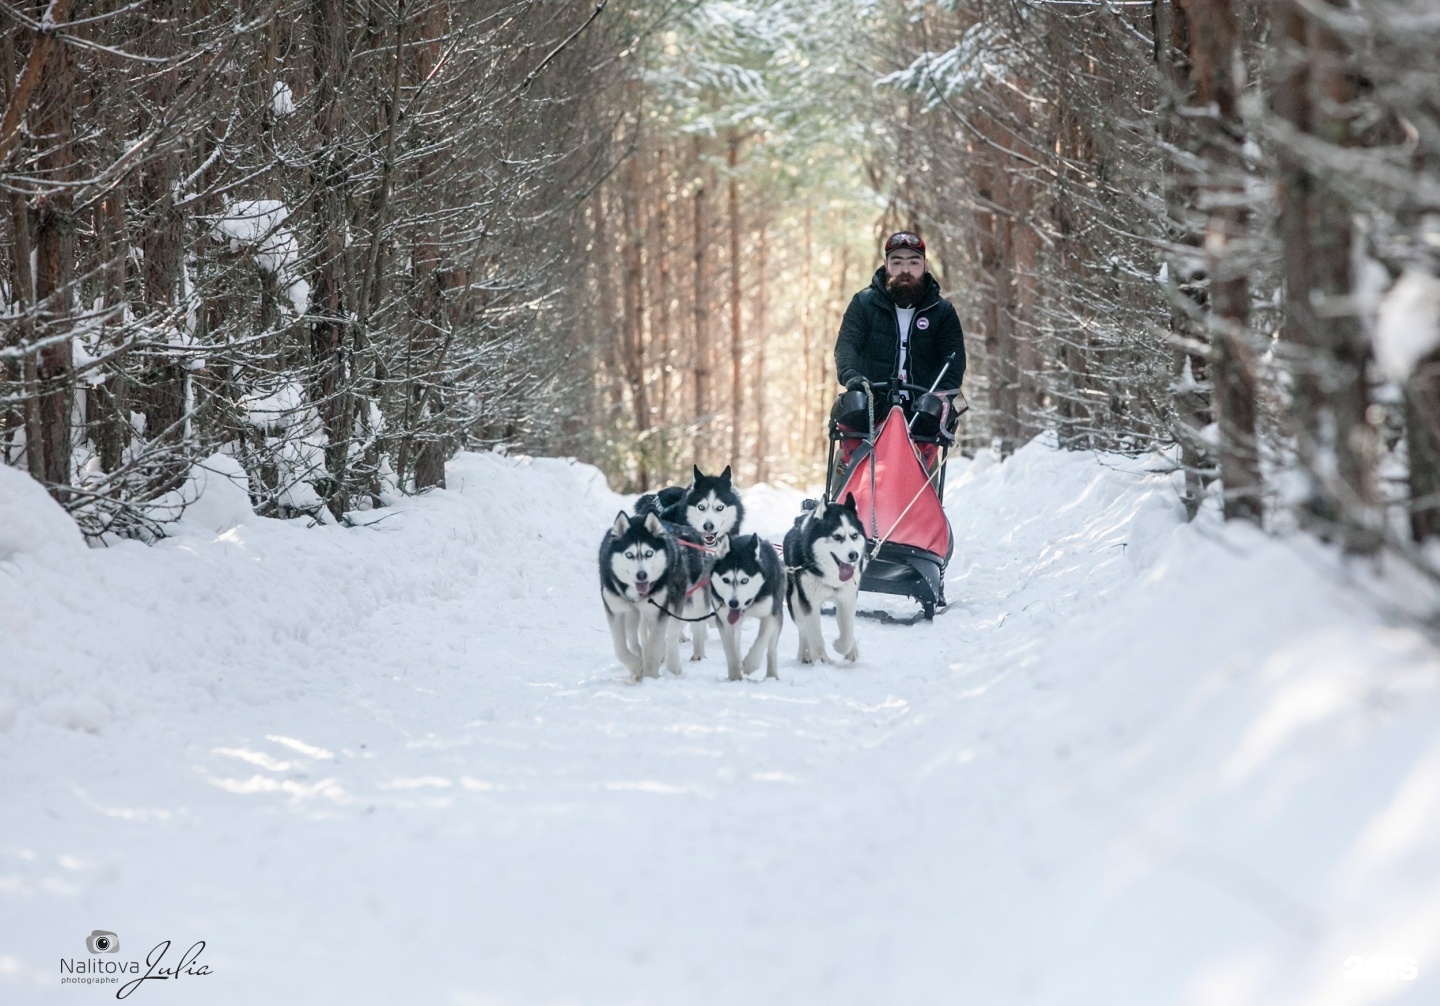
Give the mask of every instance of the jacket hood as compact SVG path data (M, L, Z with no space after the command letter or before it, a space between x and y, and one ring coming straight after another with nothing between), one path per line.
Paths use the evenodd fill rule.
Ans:
M935 304L940 299L940 288L938 283L927 269L922 278L922 290L916 307L927 309ZM891 298L886 287L887 278L884 266L880 266L872 278L871 289L888 304L893 306L894 302Z

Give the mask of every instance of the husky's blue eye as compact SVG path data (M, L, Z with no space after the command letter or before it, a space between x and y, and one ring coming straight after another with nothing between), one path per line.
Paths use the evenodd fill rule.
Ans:
M745 577L740 580L742 585L747 584L751 581L749 577Z
M726 508L723 503L717 503L716 508L717 512L722 510Z
M648 559L655 554L654 550L648 549L644 552L644 557Z

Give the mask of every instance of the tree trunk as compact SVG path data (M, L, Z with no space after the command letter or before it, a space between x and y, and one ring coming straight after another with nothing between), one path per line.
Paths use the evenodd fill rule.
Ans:
M660 188L655 216L656 239L653 260L658 268L657 295L659 311L658 332L659 389L657 423L664 430L669 420L671 374L674 369L671 318L672 279L670 265L670 195L671 183L665 155L666 151L663 142L657 145L656 179ZM663 456L668 460L668 449Z
M692 158L695 174L695 190L693 196L693 242L692 249L693 271L693 322L694 336L692 364L696 429L694 449L698 461L710 439L706 434L712 409L711 396L711 356L708 327L708 294L705 250L708 243L705 182L703 175L701 139L697 136L692 139Z
M1440 537L1440 352L1433 352L1420 362L1405 387L1405 415L1411 509L1410 520L1412 535L1417 543Z
M1370 399L1367 375L1370 347L1355 310L1346 305L1354 293L1352 209L1340 193L1320 178L1310 215L1312 280L1309 302L1317 306L1314 316L1319 323L1327 358L1326 398L1333 423L1336 482L1331 494L1338 499L1347 551L1367 554L1378 549L1383 529L1375 471L1377 448L1375 431L1368 418ZM1359 84L1345 40L1312 16L1308 26L1312 89L1312 133L1326 142L1341 147L1354 145L1351 105L1358 96ZM1336 0L1325 0L1328 6L1344 9L1349 6Z
M740 139L732 132L727 149L729 237L729 277L731 364L731 419L730 462L738 467L741 457L742 423L744 399L744 389L742 377L743 349L740 249L741 249L738 168L738 156Z
M1340 193L1330 188L1290 144L1280 143L1278 187L1286 282L1285 320L1282 332L1297 374L1293 405L1300 464L1310 483L1309 498L1301 508L1325 528L1339 526L1347 551L1367 554L1379 546L1382 518L1374 472L1376 438L1367 418L1369 396L1366 376L1369 348L1357 317L1347 303L1353 292L1350 209ZM1281 41L1273 97L1275 113L1295 131L1341 147L1353 144L1348 108L1359 90L1343 40L1309 15L1301 0L1283 0L1275 19Z
M768 255L766 226L762 218L757 240L756 265L758 284L754 315L754 329L756 337L756 358L754 363L752 396L756 425L756 447L755 482L765 482L768 478L767 454L768 447L765 386L766 382L766 360L769 335L767 328L767 279Z
M345 224L348 218L346 192L347 181L341 145L345 111L343 95L349 72L350 55L343 0L312 0L311 11L315 139L311 167L311 214L313 226L313 272L311 304L310 347L314 370L311 392L326 435L326 475L318 487L321 497L336 517L348 509L348 462L353 414L347 357L348 305L345 293Z
M73 86L70 46L58 44L51 47L43 77L36 90L38 113L33 129L42 151L38 167L49 189L35 208L35 302L38 308L37 340L51 342L41 350L35 363L40 431L38 446L43 480L57 500L66 502L71 479L72 417L74 390L72 341L66 336L71 327L70 309L73 296L74 230L73 202L68 185L74 178L74 150L72 143Z
M1213 400L1220 428L1220 475L1225 487L1224 513L1227 519L1261 520L1261 481L1256 435L1255 363L1248 332L1248 262L1237 252L1245 236L1248 214L1245 205L1246 168L1243 155L1244 133L1238 106L1243 86L1236 20L1229 0L1187 0L1183 5L1190 23L1190 63L1193 86L1193 113L1201 134L1199 150L1205 160L1204 203L1207 215L1204 244L1210 287L1209 329L1211 333Z
M807 455L811 441L810 431L820 409L820 396L814 379L817 353L813 320L813 206L807 201L804 212L803 235L803 259L801 281L800 325L802 350L801 369L802 378L801 397L803 417L799 424L800 432L799 451L795 449L793 437L787 439L792 457Z
M1170 284L1170 333L1179 345L1172 354L1171 409L1170 432L1180 446L1185 482L1184 501L1189 517L1195 517L1204 496L1207 475L1215 466L1202 432L1212 421L1210 354L1198 348L1208 344L1208 334L1198 321L1209 309L1200 231L1195 222L1197 186L1190 170L1177 164L1174 157L1167 159L1164 182L1168 236L1172 248L1165 262ZM1189 119L1180 117L1178 109L1192 101L1191 59L1192 35L1188 8L1175 0L1156 0L1153 9L1155 24L1155 52L1165 90L1160 103L1161 133L1174 148L1195 152L1194 129Z
M638 488L643 492L649 487L644 437L650 426L650 409L646 390L641 297L642 268L641 249L643 235L636 205L639 185L638 157L632 154L627 161L621 188L622 238L622 291L624 316L621 320L622 345L622 363L632 402L639 459Z

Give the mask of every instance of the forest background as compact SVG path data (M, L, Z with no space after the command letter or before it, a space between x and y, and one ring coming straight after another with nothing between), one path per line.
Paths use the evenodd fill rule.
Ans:
M1234 519L1310 527L1362 554L1387 545L1423 565L1440 519L1440 9L1425 0L749 0L607 0L603 2L410 0L4 2L0 139L0 458L43 482L93 539L154 538L184 503L189 467L220 452L242 464L257 513L332 522L398 494L444 484L444 461L460 449L492 447L582 457L633 491L732 463L741 479L807 483L821 470L839 314L878 263L882 235L903 225L926 236L932 270L961 313L970 353L961 449L1007 452L1049 428L1067 449L1158 450L1184 470L1192 513L1209 495Z

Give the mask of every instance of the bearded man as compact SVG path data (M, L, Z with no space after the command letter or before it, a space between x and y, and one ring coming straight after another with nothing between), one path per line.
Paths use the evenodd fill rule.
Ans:
M954 307L940 296L940 286L927 270L925 242L915 233L903 231L891 235L884 244L884 264L876 272L869 287L854 296L843 317L835 351L838 380L850 390L860 387L864 378L873 383L896 380L942 391L960 388L966 365L963 333Z

